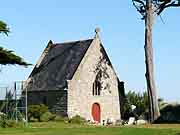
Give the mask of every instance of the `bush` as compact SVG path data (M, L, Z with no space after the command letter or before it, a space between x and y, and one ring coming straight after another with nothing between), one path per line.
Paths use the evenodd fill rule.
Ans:
M10 127L14 128L19 127L23 127L24 125L24 123L23 122L18 120L18 123L15 123L17 122L13 119L8 119L7 115L3 113L0 113L0 127L5 128L10 128Z
M43 113L40 117L40 121L43 122L47 122L51 120L54 120L56 116L57 115L55 115L50 112L47 112Z
M0 112L0 121L5 120L3 119L7 119L7 115L4 113Z
M64 117L63 119L65 123L69 123L70 119L68 117Z
M42 104L38 105L32 105L28 107L28 117L29 121L33 116L33 118L38 119L39 122L40 120L41 115L45 113L46 112L48 112L48 107L46 105Z
M70 119L69 118L69 123L78 124L82 124L86 122L86 120L78 115L75 116Z
M54 121L61 122L70 123L70 119L67 117L65 117L58 115L57 114L54 120Z
M14 127L14 128L18 126L15 120L8 120L5 122L7 127Z
M21 125L15 122L17 121L13 120L9 120L5 119L1 121L0 122L0 127L5 128L11 128L9 127L15 128Z
M33 117L32 117L28 120L31 122L38 122L39 120Z
M56 121L61 122L65 122L65 118L67 118L60 115L56 115L55 119L53 120Z

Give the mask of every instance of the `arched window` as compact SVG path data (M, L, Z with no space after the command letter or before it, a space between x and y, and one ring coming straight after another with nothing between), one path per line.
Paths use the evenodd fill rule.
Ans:
M93 96L97 96L98 94L98 97L101 93L101 84L100 80L101 76L101 72L100 71L97 75L95 80L93 84L93 93L92 91Z

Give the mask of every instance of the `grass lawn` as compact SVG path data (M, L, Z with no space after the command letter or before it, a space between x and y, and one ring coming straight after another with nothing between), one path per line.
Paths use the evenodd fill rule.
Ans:
M58 122L49 122L47 123L36 123L30 124L28 128L4 128L6 129L1 128L0 131L0 135L180 135L180 125L146 125L142 126L118 127L102 127L86 126L82 125L66 124Z

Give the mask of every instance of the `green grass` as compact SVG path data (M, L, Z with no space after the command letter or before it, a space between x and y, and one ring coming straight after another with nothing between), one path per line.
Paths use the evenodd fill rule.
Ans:
M84 125L66 124L58 122L49 122L47 123L36 123L30 124L28 128L4 128L6 129L1 128L0 131L0 135L180 135L180 125L147 125L143 126L117 127L104 127L90 126Z

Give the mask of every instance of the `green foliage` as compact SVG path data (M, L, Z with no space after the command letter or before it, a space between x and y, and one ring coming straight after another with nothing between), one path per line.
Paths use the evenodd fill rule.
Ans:
M13 51L5 49L1 47L0 48L0 57L1 55L0 60L0 64L2 65L6 65L10 64L14 65L16 64L21 65L26 67L27 66L32 65L27 63L22 59L22 58L13 53ZM0 34L3 34L1 33L8 35L9 31L10 32L8 27L6 23L2 21L0 21Z
M43 113L40 117L40 121L43 122L47 122L55 119L56 115L55 115L50 112L47 112Z
M29 121L32 122L38 122L40 121L36 118L31 117L30 119L29 117Z
M41 121L40 120L41 115L48 111L48 107L46 105L42 104L38 105L32 105L28 107L28 117L29 121L32 117L39 120L37 121Z
M131 116L132 110L131 109L131 105L127 99L127 97L124 101L123 107L121 109L121 114L122 118L126 120Z
M28 107L28 117L29 121L34 122L38 122L36 121L41 122L46 122L55 120L56 115L51 113L51 112L48 111L48 107L46 105L42 104L38 105L32 105Z
M19 64L17 65L27 66L31 65L31 64L26 63L22 58L13 53L13 51L10 51L5 49L1 47L0 48L0 54L1 58L0 59L0 63L1 65L5 65L12 64L12 65Z
M64 117L59 115L55 115L57 116L54 118L54 121L61 122L68 122L69 121L68 117Z
M0 115L0 121L2 121L6 119L7 119L7 115L6 114L1 112Z
M10 116L4 113L0 112L0 127L5 128L14 127L12 128L19 127L23 127L24 126L24 122L22 120L23 116L22 118L22 114L19 118L19 112L18 115L18 124L15 120L15 119L8 117ZM21 120L20 118L21 116Z
M69 118L69 123L78 124L82 124L86 122L86 120L78 115L75 116L70 119Z
M160 116L155 122L156 123L180 123L180 104L167 104L163 106L160 110L161 115Z
M163 100L165 99L159 98L158 100L158 104L160 111L165 105L169 104Z
M2 33L8 35L9 31L10 32L8 27L6 23L2 21L0 21L0 35Z
M8 119L6 115L5 114L1 114L0 117L0 127L4 128L8 128L13 127L11 128L19 127L23 127L23 123L21 122L16 123L16 121L11 119Z
M127 119L132 115L136 115L134 116L139 117L144 114L146 113L149 108L149 105L148 96L147 92L143 92L141 95L141 93L137 93L133 91L129 91L126 95L126 99L123 107L123 116L126 120ZM132 112L131 105L135 105L136 107L135 112Z
M117 127L111 126L106 127L104 126L96 126L77 124L67 124L60 122L43 122L41 123L37 122L35 123L29 123L29 127L24 128L20 128L4 129L0 128L0 135L179 135L180 131L180 126L179 124L173 125L175 124L167 124L150 125L130 126L127 127L123 126Z
M0 126L4 128L13 127L13 128L18 127L18 125L15 120L4 120L0 122Z

